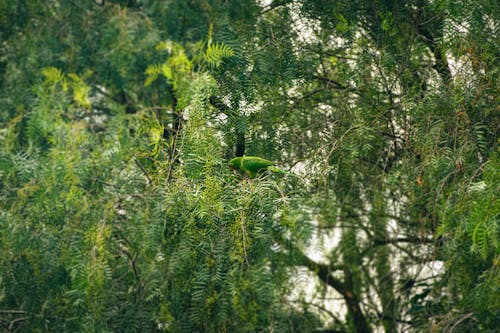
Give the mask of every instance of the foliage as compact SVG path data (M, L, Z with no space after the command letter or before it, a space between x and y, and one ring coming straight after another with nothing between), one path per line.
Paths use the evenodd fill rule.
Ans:
M499 325L499 203L498 14L498 1L326 1L322 0L226 1L207 0L187 1L21 1L7 0L0 3L0 289L0 327L7 332L150 332L292 332L337 331L493 332ZM264 172L251 179L229 171L228 162L236 156L261 156L276 163L283 173ZM313 276L318 290L304 293L297 291L296 281L307 281Z

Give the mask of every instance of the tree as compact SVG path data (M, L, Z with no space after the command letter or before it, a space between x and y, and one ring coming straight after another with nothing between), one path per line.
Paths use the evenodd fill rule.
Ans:
M2 47L0 62L2 112L0 116L0 325L7 331L36 331L302 332L439 331L494 331L498 325L498 177L497 37L498 5L496 1L273 1L266 5L258 1L33 1L8 1L0 5ZM229 159L246 154L265 157L300 177L264 173L253 179L242 179L228 170ZM314 298L292 296L291 276L316 277L320 288ZM326 298L338 297L345 311L327 306ZM322 260L310 255L310 248L322 248Z

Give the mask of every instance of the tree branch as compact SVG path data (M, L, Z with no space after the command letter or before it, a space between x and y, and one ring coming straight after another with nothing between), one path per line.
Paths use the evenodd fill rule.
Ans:
M400 243L411 243L415 244L428 243L434 243L435 241L434 239L420 238L401 237L397 237L397 238L380 239L375 239L374 241L374 245L384 245Z
M316 75L313 75L312 78L325 83L329 86L334 86L332 87L341 90L354 90L354 88L349 87L339 82L329 78Z
M137 158L134 158L134 160L136 164L140 169L146 177L148 181L149 185L153 184L152 183L152 180L149 175L145 169L142 165Z
M344 297L349 313L352 318L356 333L366 333L371 332L371 330L360 306L360 303L354 291L354 283L351 272L346 265L334 267L316 262L308 257L298 249L292 246L293 257L298 260L295 264L300 266L304 266L316 274L319 279L326 284L332 287ZM341 280L331 275L331 271L340 270L342 269L344 273L344 281Z
M271 11L279 7L284 6L291 2L291 0L283 0L279 1L275 0L268 6L262 10L260 14L263 15L270 11Z

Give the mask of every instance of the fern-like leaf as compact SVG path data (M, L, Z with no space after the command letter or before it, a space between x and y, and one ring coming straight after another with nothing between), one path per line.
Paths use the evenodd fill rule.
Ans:
M64 80L65 77L63 73L58 68L52 67L47 67L42 69L42 73L45 78L46 83L52 84L56 84Z
M234 51L228 46L222 43L213 43L208 45L204 55L204 59L210 66L215 67L219 67L222 63L225 58L233 57Z
M144 86L146 87L150 85L155 81L157 80L159 74L160 75L162 72L162 65L156 64L152 64L154 65L149 65L146 70L145 73L147 76Z

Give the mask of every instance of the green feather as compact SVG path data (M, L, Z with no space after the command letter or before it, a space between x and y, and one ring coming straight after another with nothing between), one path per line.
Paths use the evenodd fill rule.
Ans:
M229 164L232 169L238 170L241 174L249 177L250 178L254 178L261 172L268 170L279 173L288 173L274 166L274 163L270 161L260 157L254 156L244 156L242 157L237 157L230 160Z

